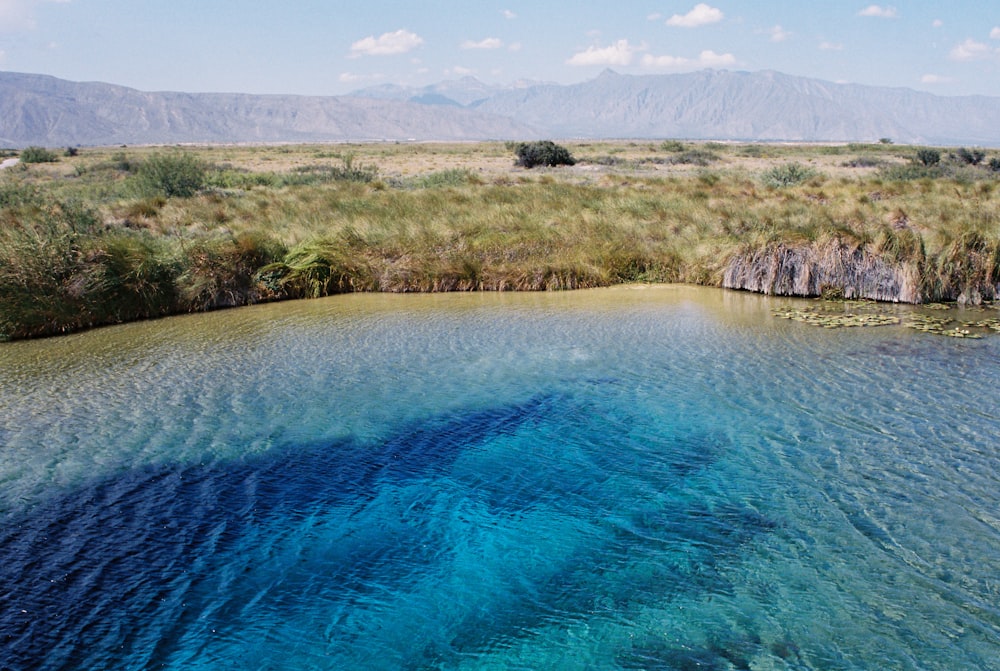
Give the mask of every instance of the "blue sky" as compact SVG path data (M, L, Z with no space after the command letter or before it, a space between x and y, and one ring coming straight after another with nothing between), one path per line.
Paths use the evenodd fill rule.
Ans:
M146 90L203 91L334 95L373 85L389 83L417 86L470 75L488 83L505 84L524 79L571 83L593 78L607 67L625 74L675 73L707 68L756 71L769 69L826 80L920 89L944 95L978 94L1000 96L1000 0L964 0L871 4L867 1L720 0L581 2L533 0L405 2L401 0L368 0L360 2L217 0L0 0L0 70L46 74L77 81L104 81Z

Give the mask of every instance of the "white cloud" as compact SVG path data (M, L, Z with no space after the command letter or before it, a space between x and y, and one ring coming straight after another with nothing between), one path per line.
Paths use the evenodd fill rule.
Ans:
M470 50L474 49L487 50L502 48L503 44L502 40L495 38L486 38L477 42L471 40L467 40L461 43L460 47L461 49Z
M511 20L517 18L517 14L512 11L508 9L504 9L501 13L506 19Z
M990 38L993 39L1000 39L1000 26L993 28L990 33Z
M737 61L734 55L729 53L719 54L711 50L703 50L696 59L666 55L662 56L644 55L641 62L643 66L650 69L670 70L712 67L722 67L735 65Z
M521 50L523 45L519 42L515 42L508 45L508 51L512 52L516 52Z
M839 43L835 43L824 41L820 43L818 49L826 51L841 51L844 49L844 45Z
M736 64L736 58L732 53L719 54L711 50L704 50L699 55L697 61L699 65L706 67L724 67Z
M647 18L648 21L657 21L662 20L663 16L660 12L655 12L648 15Z
M921 83L930 85L950 83L953 80L951 78L938 75L934 74L926 74L921 77Z
M939 19L935 19L932 23L932 27L936 28L940 28L944 25L943 21Z
M770 41L775 42L782 42L786 40L791 36L790 32L784 30L781 25L776 25L770 29Z
M393 32L383 34L377 38L369 36L353 43L350 48L350 58L356 58L366 55L392 55L405 53L423 44L424 40L414 33L404 29Z
M451 68L446 70L445 69L445 74L451 76L466 76L474 74L474 70L460 66L455 66Z
M988 45L969 38L960 44L955 46L949 54L949 59L957 61L967 61L982 60L988 58L994 54L993 49Z
M699 3L685 15L675 14L665 23L669 26L692 28L719 22L724 18L724 14L721 10L712 7L704 3Z
M567 64L577 66L610 65L625 66L631 64L635 53L646 49L646 45L635 46L630 44L627 40L623 39L607 47L600 47L594 46L588 47L585 51L579 52L566 61Z
M898 18L899 14L895 7L889 6L869 5L869 6L859 11L858 16L866 17L885 18Z

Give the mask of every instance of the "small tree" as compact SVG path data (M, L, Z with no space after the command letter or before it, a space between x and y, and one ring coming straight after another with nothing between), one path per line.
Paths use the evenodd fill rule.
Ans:
M1000 158L996 157L991 158L988 164L989 169L994 172L1000 172Z
M576 162L567 149L550 141L537 141L528 143L519 143L516 147L515 151L518 157L515 165L527 168L538 166L574 165Z
M57 161L57 157L55 153L48 150L42 147L36 146L30 146L21 151L20 158L23 163L38 163L53 162Z
M941 160L940 152L936 150L927 148L922 148L917 150L916 155L917 160L924 166L930 166L937 165Z

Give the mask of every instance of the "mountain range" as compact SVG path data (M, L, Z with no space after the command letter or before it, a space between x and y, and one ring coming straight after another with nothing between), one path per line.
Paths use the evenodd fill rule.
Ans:
M746 72L707 70L684 74L631 76L608 70L591 80L571 85L525 81L506 86L492 86L470 77L418 88L388 85L358 90L345 97L207 93L147 92L103 83L76 83L41 75L0 72L0 147L210 142L219 143L397 140L444 140L614 138L664 138L748 141L861 142L886 138L906 144L1000 146L1000 98L981 96L943 97L908 89L842 84L766 71Z

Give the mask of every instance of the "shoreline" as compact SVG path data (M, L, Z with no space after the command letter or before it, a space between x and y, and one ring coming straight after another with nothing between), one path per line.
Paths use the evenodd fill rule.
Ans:
M791 301L791 304L777 304L770 309L772 316L826 329L858 327L902 326L926 333L953 337L978 339L992 333L1000 333L1000 303L989 302L979 305L964 305L956 302L912 303L855 298L768 294L752 290L678 282L654 282L648 283L624 282L619 284L551 290L450 290L411 292L403 291L352 291L309 298L298 297L278 298L196 311L173 312L143 318L97 324L70 330L18 338L0 338L0 344L57 338L112 327L184 316L225 312L256 306L312 300L337 296L364 295L499 294L574 293L580 291L611 289L645 289L663 287L692 287L715 290L724 293L748 294L770 299ZM903 316L898 316L900 307L907 308ZM979 319L968 319L973 314Z

